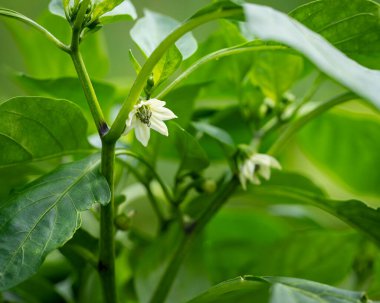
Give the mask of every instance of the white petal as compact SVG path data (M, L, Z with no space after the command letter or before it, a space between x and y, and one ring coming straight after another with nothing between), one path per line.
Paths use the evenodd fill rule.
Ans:
M259 171L258 169L258 174L267 180L269 180L271 172L271 170L269 166L260 166Z
M145 102L146 105L150 105L152 108L153 109L163 107L165 106L166 102L156 99L151 99Z
M150 128L145 124L138 120L136 121L135 134L137 139L146 147L149 141L150 137Z
M128 134L136 125L136 116L131 116L133 117L129 117L126 122L126 127L124 131L124 134Z
M245 177L241 172L239 175L239 180L244 191L245 190L247 189L246 185L246 181L247 181Z
M270 166L273 168L281 170L282 168L280 164L275 158L271 157L271 162Z
M178 117L169 109L164 107L159 107L161 108L151 108L152 114L152 116L154 116L161 120L168 120L173 119Z
M159 119L158 119L154 116L152 116L150 120L151 125L150 127L161 134L165 136L168 136L168 129L164 122Z

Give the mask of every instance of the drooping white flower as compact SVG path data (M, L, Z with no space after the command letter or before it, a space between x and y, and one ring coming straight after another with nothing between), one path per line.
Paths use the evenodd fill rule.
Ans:
M166 102L156 99L151 99L146 101L142 101L135 105L133 109L129 114L129 116L126 122L126 128L125 133L129 133L134 127L136 138L146 147L150 138L150 128L162 134L163 135L168 136L168 129L163 121L173 119L177 117L172 111L165 107Z
M255 153L246 158L238 164L239 174L239 179L243 189L246 190L247 186L247 181L248 181L254 184L260 184L259 176L260 176L267 180L270 178L271 168L280 169L282 168L278 161L274 158L265 154Z

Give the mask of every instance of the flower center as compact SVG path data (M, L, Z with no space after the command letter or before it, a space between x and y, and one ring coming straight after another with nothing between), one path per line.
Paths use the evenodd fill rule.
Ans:
M143 123L150 127L151 123L150 124L150 119L152 115L152 113L149 106L145 105L143 105L137 110L136 114L137 118Z

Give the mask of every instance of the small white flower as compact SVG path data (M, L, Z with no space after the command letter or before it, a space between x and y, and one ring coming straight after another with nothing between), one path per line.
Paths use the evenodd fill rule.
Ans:
M259 176L260 176L267 180L270 178L271 168L280 169L282 168L278 161L274 158L268 155L264 154L255 153L241 162L238 166L239 172L239 179L243 189L246 190L247 186L247 180L254 184L260 184Z
M167 127L163 121L173 119L177 117L172 111L164 107L166 102L155 99L151 99L146 101L142 101L135 105L133 109L129 114L129 116L126 122L126 128L125 133L129 133L134 127L136 138L146 147L150 138L150 127L163 135L168 136L168 131Z

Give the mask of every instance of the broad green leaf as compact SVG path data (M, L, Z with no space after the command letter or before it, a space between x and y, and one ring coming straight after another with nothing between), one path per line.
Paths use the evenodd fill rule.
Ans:
M301 6L290 13L291 16L305 25L312 30L320 34L336 47L349 56L365 66L376 69L380 69L380 58L379 54L380 50L380 18L379 13L380 5L374 1L364 0L341 0L339 1L325 0L315 1Z
M0 104L0 168L12 165L42 160L47 158L58 157L76 152L82 149L88 149L88 143L86 137L86 132L87 124L79 108L74 104L69 101L38 97L17 97Z
M127 21L135 20L137 18L137 14L135 9L132 3L128 0L123 0L120 4L116 6L111 10L105 13L100 16L100 22L104 24L113 22L122 21L124 20Z
M149 56L165 37L172 32L175 28L179 26L179 22L167 16L147 10L145 10L145 16L138 20L130 32L132 39L146 56ZM183 59L190 57L197 49L197 43L191 32L185 35L175 43L182 55Z
M53 78L45 79L47 78L35 78L21 73L15 80L31 95L38 95L69 100L80 106L89 124L89 131L94 134L97 131L87 102L81 85L78 79L73 77ZM98 99L105 114L109 115L112 107L119 99L117 88L108 82L93 80L92 82L97 95Z
M345 290L314 282L295 278L275 277L258 277L257 279L267 282L273 285L270 303L349 303L368 303L373 302L369 300L364 292L357 292Z
M42 263L48 253L61 246L70 239L81 224L80 212L88 209L95 203L107 204L110 199L110 191L106 179L101 175L99 167L100 161L99 155L93 155L83 160L64 165L49 174L42 177L25 187L4 204L0 208L0 291L9 288L21 282L34 274Z
M299 77L303 69L303 58L296 54L291 54L285 51L279 51L275 52L271 51L263 51L258 53L254 57L254 62L251 71L251 79L253 80L254 84L260 87L265 96L276 102L280 102L283 97L284 93L288 91Z
M354 190L367 194L380 195L379 181L380 179L380 171L373 168L380 167L380 160L379 156L380 142L379 134L380 130L380 119L362 114L363 115L354 115L348 112L337 112L328 113L310 122L297 136L297 142L300 146L303 152L324 171L330 175L342 181Z
M173 122L169 123L169 132L175 139L176 148L180 156L180 165L177 173L179 176L185 173L192 172L198 172L204 169L209 165L209 161L207 155L201 146L195 138L185 130L177 124Z
M276 41L284 44L297 50L312 62L319 69L330 77L365 99L372 102L380 109L380 96L377 87L380 82L380 71L371 70L360 65L356 62L348 58L319 35L313 32L303 25L290 17L271 8L259 5L251 4L245 4L244 8L246 16L248 30L254 35L261 39Z
M156 87L166 80L177 70L180 65L182 61L182 56L180 52L176 46L175 45L171 47L170 47L163 57L160 60L155 66L152 72L153 74L154 86Z

